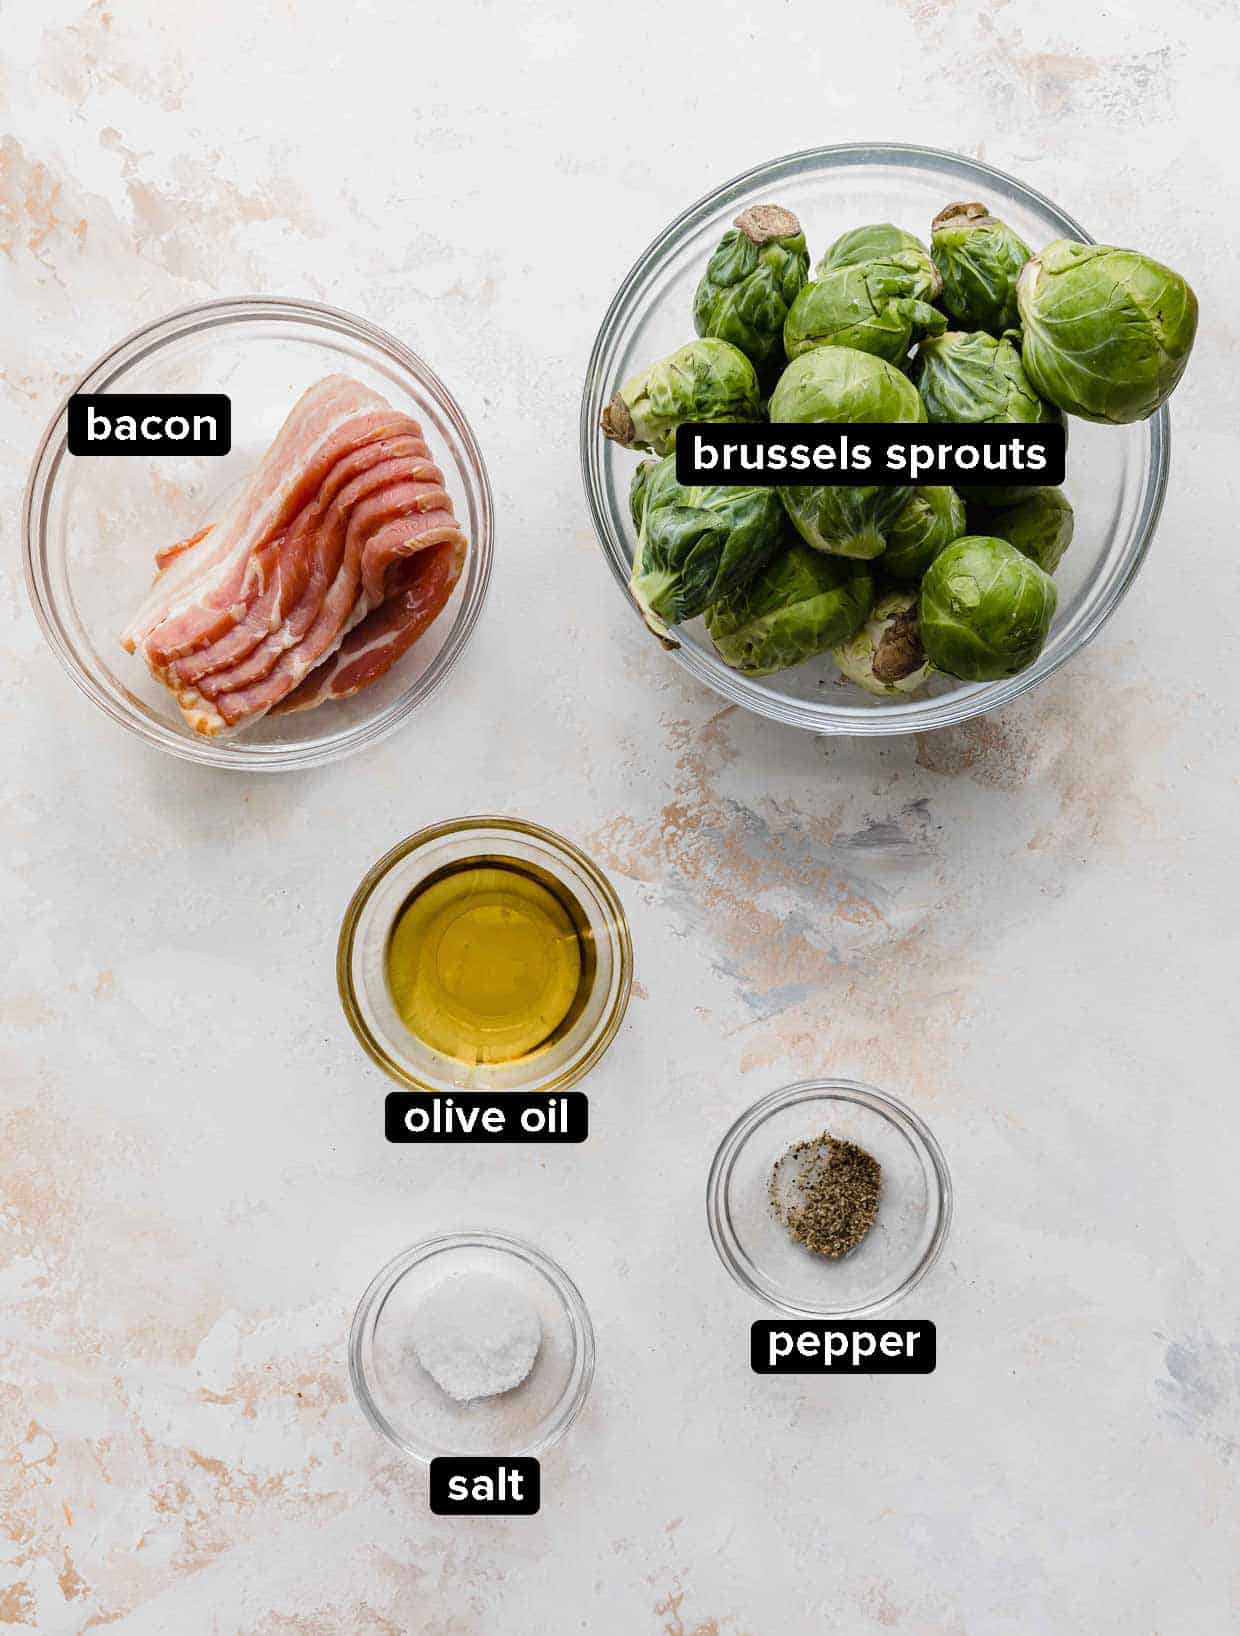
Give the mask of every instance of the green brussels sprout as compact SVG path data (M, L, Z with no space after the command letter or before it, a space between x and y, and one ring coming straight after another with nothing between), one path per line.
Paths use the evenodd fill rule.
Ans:
M676 480L674 454L664 458L646 479L638 541L629 587L651 630L666 641L669 626L694 618L720 597L756 574L786 540L786 523L778 496L772 488L729 486L682 486Z
M1074 512L1066 494L1058 487L1042 487L1024 490L1021 498L1012 503L996 506L974 501L971 494L967 507L969 533L987 535L1005 539L1049 574L1053 574L1072 541L1074 529Z
M1042 401L1026 377L1019 352L1009 336L996 338L984 332L949 331L937 337L928 337L918 347L913 374L931 423L1037 423L1059 420L1058 412Z
M758 420L761 414L759 385L753 365L743 353L725 341L709 337L693 341L624 383L602 412L601 423L604 434L626 446L665 455L673 449L677 426L687 422L741 422Z
M874 356L851 348L832 346L814 349L793 361L781 377L770 400L770 421L794 423L917 422L925 420L925 409L915 387L896 367ZM857 558L872 558L880 555L887 545L886 531L912 494L912 486L785 485L778 492L796 531L816 550Z
M809 257L801 227L794 213L776 205L759 205L742 212L713 253L695 293L694 324L699 336L720 338L734 345L749 358L761 376L783 365L783 326L790 307L808 279Z
M954 488L947 486L916 486L916 488L887 531L887 547L877 566L885 576L898 581L917 582L943 549L966 532L966 505Z
M919 294L925 284L918 270L900 265L900 257L829 269L819 281L805 285L794 302L784 327L784 348L790 360L821 345L846 345L898 364L906 357L915 333L942 333L947 320Z
M635 528L640 530L644 512L645 500L651 477L658 470L659 462L649 458L641 462L635 470L631 481L629 497L630 514Z
M996 537L968 535L954 542L936 558L922 581L919 605L920 633L925 652L936 669L968 681L986 681L1011 676L1026 668L1041 653L1057 603L1056 583L1037 564L1005 540Z
M984 330L997 337L1017 325L1016 281L1031 252L1015 231L989 213L981 203L955 203L946 207L932 223L931 253L942 277L942 304L961 330Z
M881 596L861 628L849 639L833 648L832 653L842 673L849 679L870 693L880 696L911 696L921 691L929 680L931 669L921 642L918 621L918 596L911 591L893 590Z
M733 668L756 676L780 671L822 653L853 634L866 618L873 600L873 584L868 568L827 557L796 541L747 584L714 604L706 613L707 629L723 661Z
M903 257L910 258L901 263L906 269L919 271L923 287L917 292L926 300L936 300L941 290L941 277L926 246L913 235L889 223L858 227L843 234L830 245L815 268L814 278L821 279L832 269Z
M1065 412L1092 421L1122 424L1147 418L1165 402L1181 378L1193 346L1198 318L1197 300L1189 284L1171 269L1131 250L1058 239L1027 263L1017 283L1017 301L1023 330L1022 355L1026 372L1037 391Z

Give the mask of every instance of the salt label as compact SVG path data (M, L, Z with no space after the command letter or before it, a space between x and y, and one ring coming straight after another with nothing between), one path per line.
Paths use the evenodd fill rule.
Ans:
M431 1461L429 1487L430 1510L437 1515L532 1515L538 1513L541 1498L540 1465L534 1457L438 1457Z

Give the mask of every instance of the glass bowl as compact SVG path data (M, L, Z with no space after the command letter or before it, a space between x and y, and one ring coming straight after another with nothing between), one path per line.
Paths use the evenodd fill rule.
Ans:
M521 820L481 816L454 820L424 829L398 844L372 867L356 890L342 922L337 957L338 986L347 1020L367 1053L394 1081L420 1091L452 1090L557 1092L575 1083L602 1057L618 1031L630 998L633 966L631 939L623 908L610 882L584 853L554 832ZM578 933L594 963L593 980L584 1003L540 1050L512 1062L468 1064L433 1049L408 1030L393 1002L386 975L387 942L395 922L415 889L434 875L465 863L512 863L567 893L585 920Z
M27 583L36 616L52 648L82 691L111 718L149 743L188 760L254 772L322 765L374 743L408 719L448 675L473 631L485 597L492 566L492 499L481 453L461 410L443 383L407 346L374 325L332 308L304 301L255 297L209 302L172 313L123 340L88 370L72 392L224 392L232 402L232 449L227 456L72 457L67 450L67 401L61 404L38 447L24 499L22 518ZM465 569L448 605L423 637L375 684L350 699L259 722L232 740L208 740L186 727L168 690L150 676L141 658L124 653L119 635L151 585L156 548L195 533L220 512L250 475L303 390L337 371L355 377L421 422L470 542Z
M564 1435L580 1413L592 1384L596 1344L589 1314L578 1288L558 1264L533 1246L509 1235L467 1230L430 1238L398 1254L376 1275L358 1305L349 1337L349 1375L358 1403L373 1427L403 1452L424 1463L446 1455L539 1455ZM443 1392L418 1361L413 1345L419 1305L446 1277L479 1273L506 1280L530 1300L542 1320L542 1341L529 1376L520 1386L494 1397L459 1403Z
M820 1318L864 1318L884 1310L911 1292L933 1265L943 1248L952 1215L952 1188L944 1156L929 1129L909 1108L888 1094L851 1080L805 1080L777 1090L755 1103L727 1132L713 1160L707 1187L707 1215L712 1238L723 1265L740 1285L783 1313ZM792 1145L826 1132L858 1144L881 1163L882 1177L878 1215L863 1241L847 1255L833 1261L795 1243L771 1209L768 1192L773 1167Z
M589 364L581 408L580 449L585 490L596 533L616 579L627 594L635 538L627 494L638 456L605 438L598 425L602 409L624 378L693 337L693 294L711 250L740 210L759 202L783 203L802 219L815 261L835 235L858 224L890 220L926 239L933 216L950 201L982 199L1036 248L1061 235L1088 241L1083 228L1045 197L999 170L959 155L914 146L857 144L807 150L758 166L713 191L671 222L626 275L599 329ZM1047 644L1036 662L1013 678L975 685L937 677L927 695L909 700L875 698L843 680L828 654L768 678L746 678L719 660L700 620L678 628L675 657L691 674L736 704L779 721L823 734L890 735L950 725L996 709L1039 684L1095 635L1121 600L1145 557L1161 510L1169 462L1169 418L1165 408L1146 421L1116 428L1072 420L1069 430L1067 491L1076 511L1076 537L1057 574L1059 606Z

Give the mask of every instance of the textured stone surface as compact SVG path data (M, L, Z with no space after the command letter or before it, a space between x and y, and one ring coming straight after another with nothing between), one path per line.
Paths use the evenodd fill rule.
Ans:
M1236 9L1220 0L1114 8L913 0L864 6L591 5L220 0L210 8L33 0L6 8L0 63L0 262L6 335L0 384L5 960L0 1245L0 1623L49 1635L203 1636L523 1636L573 1630L639 1635L1062 1636L1065 1631L1222 1632L1235 1625L1240 1382L1235 1191L1236 383L1234 160ZM664 660L617 595L584 516L574 426L584 357L614 282L663 222L715 181L782 150L870 136L929 142L983 156L1047 191L1098 233L1150 244L1193 275L1204 307L1199 353L1176 403L1174 477L1156 551L1095 647L1015 709L948 734L884 745L817 741L728 711ZM488 452L500 516L496 580L476 640L449 685L409 729L359 761L305 776L247 780L185 767L131 742L77 695L40 639L21 589L14 516L30 452L59 392L115 337L187 300L254 290L323 298L389 325L448 376ZM580 1151L392 1149L381 1138L382 1079L358 1053L337 1009L331 960L340 913L365 866L422 822L480 809L514 812L563 828L606 862L632 916L640 984L621 1037L590 1085L594 1134ZM939 1323L939 1372L926 1379L754 1379L746 1366L750 1305L720 1271L703 1227L703 1177L720 1130L760 1092L821 1070L853 1074L911 1097L941 1135L958 1185L954 1238L914 1305ZM349 1401L343 1349L352 1304L380 1261L424 1232L472 1221L528 1233L578 1277L598 1325L599 1375L583 1421L545 1461L542 1515L503 1522L431 1518L423 1473L392 1457Z

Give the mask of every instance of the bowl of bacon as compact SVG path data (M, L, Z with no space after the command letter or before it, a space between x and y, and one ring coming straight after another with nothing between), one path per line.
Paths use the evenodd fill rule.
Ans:
M39 445L22 513L27 584L43 633L79 687L109 716L150 743L193 761L254 771L318 766L370 745L404 722L447 676L467 642L484 603L492 561L492 503L482 456L460 408L434 372L396 338L351 315L304 301L252 298L208 303L167 316L121 342L91 368L70 394L225 394L232 410L228 453L71 454L66 397Z

